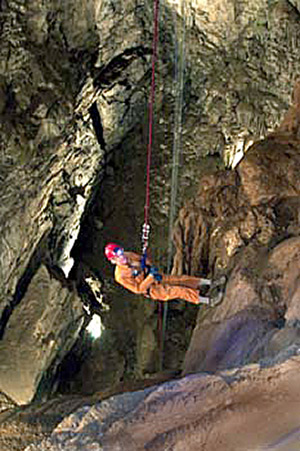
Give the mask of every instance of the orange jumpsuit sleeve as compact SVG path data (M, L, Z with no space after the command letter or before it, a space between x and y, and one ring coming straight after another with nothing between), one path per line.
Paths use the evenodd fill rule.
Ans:
M120 284L132 292L138 294L145 294L148 288L152 285L155 280L152 274L150 274L146 277L144 277L144 273L141 271L141 273L135 277L133 275L132 268L124 267L120 266L116 266L115 273L115 278L116 282ZM130 261L131 265L137 268L135 269L141 270L140 260L141 262L141 256L135 253L131 252L125 252L125 254ZM147 264L151 264L151 260L147 258Z
M127 289L134 293L139 294L144 294L146 293L148 288L152 285L154 281L154 277L150 274L144 279L140 280L140 279L141 278L137 277L136 278L131 275L125 276L127 275L118 274L120 273L116 271L115 278L116 282L117 282Z

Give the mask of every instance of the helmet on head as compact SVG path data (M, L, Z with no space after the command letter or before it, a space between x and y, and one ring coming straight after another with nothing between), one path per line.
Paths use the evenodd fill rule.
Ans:
M108 260L111 260L116 257L119 256L123 255L124 251L124 249L116 244L114 243L108 243L105 247L105 254Z

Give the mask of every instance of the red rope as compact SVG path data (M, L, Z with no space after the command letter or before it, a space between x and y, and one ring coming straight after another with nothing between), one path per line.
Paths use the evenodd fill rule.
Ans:
M152 146L153 124L153 110L155 95L155 66L157 59L158 35L159 9L159 0L155 0L154 11L154 28L153 32L152 53L152 69L151 86L151 90L149 102L149 138L147 152L147 171L146 192L146 196L144 210L143 241L143 252L146 252L148 246L149 228L149 219L150 197L150 174L151 162Z

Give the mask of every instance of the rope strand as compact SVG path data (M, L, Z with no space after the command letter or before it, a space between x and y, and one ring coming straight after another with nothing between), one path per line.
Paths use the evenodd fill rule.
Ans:
M143 231L147 229L147 233L143 233L143 253L146 252L148 245L150 229L149 222L150 198L150 180L151 158L152 151L153 133L153 111L155 95L155 66L157 59L158 35L159 4L159 0L155 0L154 17L154 26L152 48L152 67L151 86L151 90L149 104L149 136L147 152L147 169L146 192L146 196L144 210L144 218Z
M174 14L175 31L176 29L175 40L175 85L176 93L175 98L174 121L173 149L172 156L171 198L170 204L168 242L167 261L167 270L169 274L171 272L172 256L173 247L172 238L172 231L177 207L176 203L178 192L178 181L179 159L181 146L182 124L183 100L184 79L185 61L186 22L185 13L185 0L181 0L181 15L182 19L180 32L178 24L179 21ZM163 306L163 313L161 339L162 346L161 349L161 358L160 367L162 370L163 364L164 344L167 324L168 306L167 301Z

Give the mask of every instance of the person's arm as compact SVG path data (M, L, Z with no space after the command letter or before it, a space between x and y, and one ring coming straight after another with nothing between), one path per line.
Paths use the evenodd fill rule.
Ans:
M131 291L136 294L142 294L146 293L147 290L154 281L155 280L153 275L149 274L146 278L141 281L138 280L138 279L131 276L126 277L126 276L116 273L115 278L116 282L117 282L127 289Z

